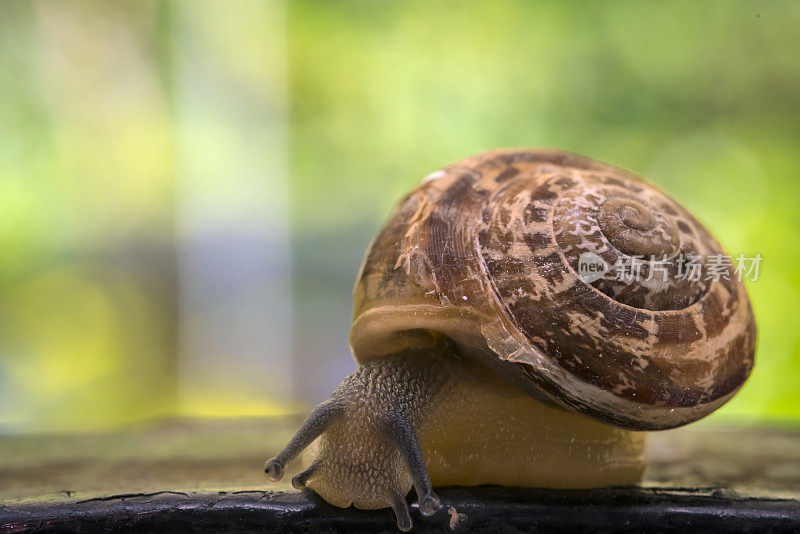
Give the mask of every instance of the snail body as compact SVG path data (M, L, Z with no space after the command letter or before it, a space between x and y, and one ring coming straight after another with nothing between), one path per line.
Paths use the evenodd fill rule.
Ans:
M688 258L707 258L725 251L697 220L669 196L625 170L561 151L501 150L478 155L435 172L402 200L367 252L354 289L354 320L349 340L359 366L323 404L316 408L284 450L267 464L266 472L274 481L281 478L285 464L321 435L317 453L309 467L293 479L295 487L310 487L333 505L366 508L392 507L403 531L412 527L405 496L413 484L423 516L435 513L440 505L432 486L489 484L559 487L590 487L638 482L643 469L644 430L670 429L704 417L728 401L743 384L752 369L756 334L752 310L744 287L729 267L726 277L697 279L681 276ZM608 266L636 262L638 276L620 280L611 270L589 278L579 276L581 260L587 256ZM656 260L662 262L661 276L655 276Z

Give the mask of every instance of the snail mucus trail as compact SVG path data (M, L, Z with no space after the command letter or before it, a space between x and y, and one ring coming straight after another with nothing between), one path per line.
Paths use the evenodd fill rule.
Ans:
M500 150L474 156L438 171L402 199L368 250L354 288L354 319L349 342L360 366L306 420L285 449L267 463L266 474L277 482L287 464L315 441L307 468L292 479L295 488L310 488L331 504L366 509L392 507L401 531L413 527L406 495L413 485L422 515L432 515L441 507L434 486L492 484L535 487L580 488L637 483L643 471L644 430L674 428L705 416L726 403L742 385L752 369L756 334L752 311L744 286L733 275L721 280L686 280L678 276L679 258L724 253L722 247L693 216L666 194L623 169L566 152L547 150ZM643 276L654 267L648 257L670 262L664 279L618 280L612 271L588 283L578 276L579 257L589 252L609 264L641 256Z

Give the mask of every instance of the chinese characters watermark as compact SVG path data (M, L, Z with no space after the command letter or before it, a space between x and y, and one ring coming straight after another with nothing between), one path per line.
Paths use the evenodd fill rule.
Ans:
M620 256L612 266L600 256L591 252L585 252L580 255L578 262L578 275L585 283L591 283L602 278L608 279L607 273L611 273L611 278L626 283L655 280L666 283L671 280L692 282L729 280L734 279L741 281L746 280L753 282L757 281L760 273L760 265L763 259L760 254L748 256L741 254L735 257L722 254L703 256L695 254L682 254L672 257L645 256L641 255Z

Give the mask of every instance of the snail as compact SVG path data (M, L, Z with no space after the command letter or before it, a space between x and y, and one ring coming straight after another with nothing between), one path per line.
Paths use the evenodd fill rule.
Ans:
M314 442L317 453L306 469L292 479L293 487L310 489L335 506L368 509L392 507L401 531L413 527L406 495L414 486L421 515L430 516L441 507L434 486L494 484L509 486L583 488L637 483L643 474L645 431L674 428L702 418L726 403L748 378L754 362L756 327L746 289L729 265L719 277L684 277L688 257L704 268L709 257L725 253L713 236L685 209L665 193L623 169L565 151L519 149L490 151L458 162L428 176L400 202L367 251L354 288L354 320L348 341L360 366L311 413L282 452L267 462L265 472L273 482L281 479L286 464ZM639 277L622 278L601 268L590 277L580 275L581 261L588 255L602 267L637 262Z

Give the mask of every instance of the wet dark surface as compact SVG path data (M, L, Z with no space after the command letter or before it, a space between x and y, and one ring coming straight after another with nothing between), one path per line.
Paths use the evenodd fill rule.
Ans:
M653 489L621 488L573 491L531 490L490 487L475 488L444 488L439 491L444 508L432 518L422 518L414 506L415 532L574 532L600 530L604 531L731 532L751 531L800 532L800 505L796 500L742 498L723 491L692 488L666 491ZM234 493L164 493L150 495L122 496L54 504L27 504L3 507L0 511L0 525L11 532L65 531L78 532L128 531L132 532L394 532L394 518L389 510L372 511L342 510L328 505L311 496L289 493L240 492Z
M300 466L291 464L281 484L268 484L263 477L263 463L284 443L298 423L294 420L252 420L244 421L172 421L121 432L89 435L0 437L0 531L13 532L397 532L391 510L366 511L334 508L312 495L289 491L288 481ZM416 532L800 532L800 433L790 428L726 428L701 423L649 436L647 473L641 486L584 490L553 490L488 487L438 489L444 508L432 518L423 518L412 504Z

